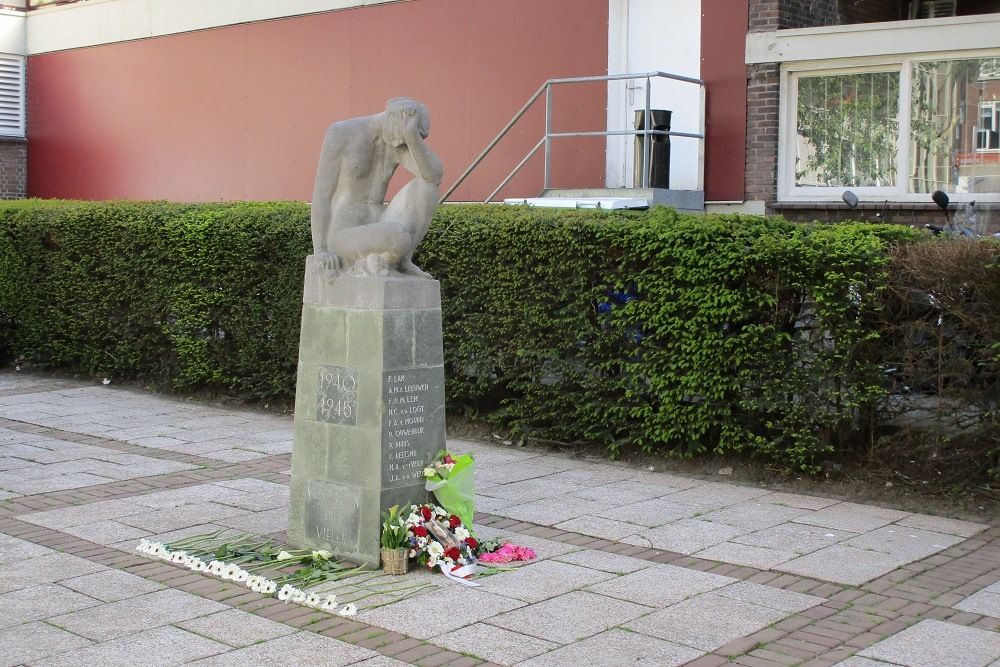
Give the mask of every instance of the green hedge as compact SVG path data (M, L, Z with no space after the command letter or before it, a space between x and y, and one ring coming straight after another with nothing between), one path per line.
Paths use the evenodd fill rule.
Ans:
M25 201L0 206L0 352L48 366L74 368L88 374L139 379L165 388L182 389L204 386L253 400L293 395L298 340L303 259L311 247L307 206L298 204L228 204L186 205L165 203Z
M415 261L442 281L449 409L486 416L536 438L604 443L613 454L625 448L669 448L680 453L749 450L799 468L813 468L831 449L872 439L887 386L880 357L877 324L888 284L890 246L915 237L907 227L860 224L805 225L759 216L687 216L662 208L645 213L552 210L474 205L442 207ZM289 399L293 395L304 258L310 250L308 207L297 204L209 204L26 202L0 204L0 353L46 365L78 369L88 374L138 379L172 389L206 387L248 399Z

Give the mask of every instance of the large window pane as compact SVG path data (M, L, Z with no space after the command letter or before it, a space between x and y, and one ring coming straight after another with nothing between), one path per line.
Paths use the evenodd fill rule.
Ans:
M795 185L801 187L882 187L894 185L896 177L899 97L899 72L894 71L822 76L801 76L798 81L797 126L795 153Z
M912 63L910 174L909 191L915 193L928 193L938 190L954 193L1000 193L1000 111L1000 58Z

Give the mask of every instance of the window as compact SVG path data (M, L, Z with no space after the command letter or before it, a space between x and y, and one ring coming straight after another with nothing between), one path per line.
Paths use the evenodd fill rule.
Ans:
M889 186L895 184L897 151L899 95L899 72L868 72L826 76L803 76L799 81L797 113L795 185L801 187L872 187Z
M23 56L0 54L0 136L8 136L23 137L25 133L24 108L24 60Z
M791 66L785 78L782 145L779 176L779 199L836 199L848 187L863 196L922 201L933 191L976 194L981 200L1000 200L1000 57L936 60L929 57L913 57L862 68L832 70L810 65L796 71Z
M977 152L1000 150L1000 104L996 101L980 102L980 111L979 122L976 128L976 148Z

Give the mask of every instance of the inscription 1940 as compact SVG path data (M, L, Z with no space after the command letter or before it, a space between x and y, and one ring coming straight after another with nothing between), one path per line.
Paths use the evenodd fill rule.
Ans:
M347 425L355 425L357 417L357 395L358 385L356 369L320 365L317 389L317 420L331 423Z

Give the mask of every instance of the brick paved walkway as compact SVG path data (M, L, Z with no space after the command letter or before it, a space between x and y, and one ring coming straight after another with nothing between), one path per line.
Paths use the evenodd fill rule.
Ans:
M402 581L428 584L416 594L397 600L374 598L359 602L360 614L348 619L267 598L246 588L139 555L132 549L140 537L166 539L228 527L282 537L286 519L291 419L67 381L0 373L0 665L270 665L577 665L798 665L1000 666L1000 527L636 470L625 466L476 443L450 442L450 448L477 454L477 536L501 536L536 549L539 560L479 580L479 588L461 587L428 572L411 573Z

